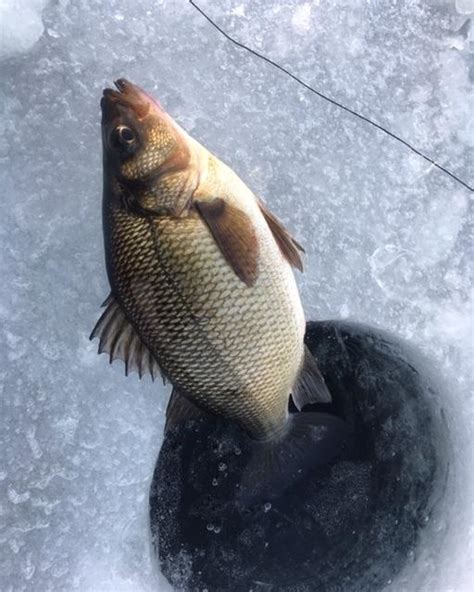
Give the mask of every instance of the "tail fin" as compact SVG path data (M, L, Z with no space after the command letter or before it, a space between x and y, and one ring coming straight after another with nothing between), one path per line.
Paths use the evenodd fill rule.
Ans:
M244 503L249 503L262 499L274 499L282 495L285 491L299 482L309 474L324 470L340 455L349 438L349 433L344 421L332 415L320 413L303 412L290 415L288 429L280 439L264 443L256 441L252 443L251 457L242 477L238 499Z

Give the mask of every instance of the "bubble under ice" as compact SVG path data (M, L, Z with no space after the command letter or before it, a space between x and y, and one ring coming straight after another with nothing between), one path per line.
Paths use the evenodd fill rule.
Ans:
M100 219L101 163L98 102L102 88L123 75L152 91L187 130L232 166L287 224L306 248L306 274L298 277L308 318L350 318L377 325L408 339L433 360L447 381L445 409L454 452L444 511L427 529L419 551L401 575L386 588L400 592L468 592L472 579L473 522L469 507L473 495L472 460L472 296L469 192L393 141L306 92L282 74L230 46L183 0L120 2L3 2L1 6L0 78L2 219L0 225L1 411L0 418L0 589L9 592L24 590L141 591L170 589L155 567L147 537L148 490L161 439L167 392L161 385L124 376L119 362L110 367L87 339L107 292ZM346 0L275 3L202 0L201 5L235 37L286 65L312 85L386 125L473 184L474 120L472 114L472 5L468 0L408 1L387 4L368 0Z

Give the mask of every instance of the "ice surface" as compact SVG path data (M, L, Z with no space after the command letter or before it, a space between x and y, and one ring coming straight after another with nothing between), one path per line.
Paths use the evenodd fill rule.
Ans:
M48 0L18 0L13 2L9 0L0 0L0 24L1 28L0 43L0 59L12 55L25 52L30 49L43 33L44 29L42 21L42 10L46 5Z
M433 359L448 381L445 409L455 451L444 513L428 530L426 540L406 572L386 589L401 592L465 592L471 588L473 543L472 496L472 321L470 217L471 194L397 143L315 97L279 72L226 43L185 0L111 1L0 2L0 107L2 126L0 149L2 200L0 268L1 367L0 480L0 590L5 591L144 591L168 588L154 568L146 534L148 489L161 438L167 389L133 377L125 378L119 362L111 368L87 339L107 290L101 238L101 163L98 102L102 88L123 75L151 90L186 129L227 162L272 206L306 247L306 274L299 279L308 318L349 318L378 325L411 340ZM292 69L310 84L383 123L473 184L472 31L469 0L403 0L387 3L371 0L268 2L202 0L202 6L233 35Z

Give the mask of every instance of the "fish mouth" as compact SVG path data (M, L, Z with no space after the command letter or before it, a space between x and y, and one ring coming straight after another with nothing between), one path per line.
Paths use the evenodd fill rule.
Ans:
M117 90L110 88L103 89L103 95L101 100L102 122L104 124L109 122L119 115L121 111L131 109L139 120L143 119L153 110L157 109L163 113L163 109L157 100L156 100L138 86L123 78L113 81Z

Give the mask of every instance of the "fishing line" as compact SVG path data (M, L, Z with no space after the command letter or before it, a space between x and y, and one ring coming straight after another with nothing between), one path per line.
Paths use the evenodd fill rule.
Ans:
M474 192L474 188L450 171L422 152L405 140L376 122L344 105L312 87L297 76L276 62L264 55L240 42L234 38L224 30L201 8L192 0L188 0L191 5L218 31L228 40L236 46L247 51L251 54L269 64L287 75L308 90L328 102L376 128L402 144L417 155L425 160L438 169L469 190Z

